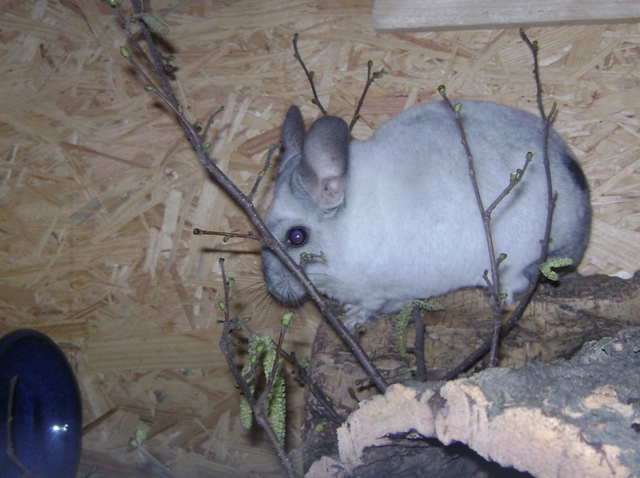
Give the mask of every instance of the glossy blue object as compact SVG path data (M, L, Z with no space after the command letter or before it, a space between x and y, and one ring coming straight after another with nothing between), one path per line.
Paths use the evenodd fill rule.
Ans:
M11 428L14 453L29 472L44 478L60 478L75 477L81 450L82 413L81 400L76 378L63 352L47 335L34 330L22 329L9 333L0 339L0 473L3 478L23 477L23 473L7 455L7 420L11 378L18 375L13 400L13 418Z

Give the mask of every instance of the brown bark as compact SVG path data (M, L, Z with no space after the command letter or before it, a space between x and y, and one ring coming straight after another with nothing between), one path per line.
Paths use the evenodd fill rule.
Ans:
M586 342L615 336L620 330L640 325L640 273L628 280L604 276L592 276L566 280L560 286L542 285L519 323L501 343L501 369L484 372L485 376L493 377L532 362L548 362L559 357L569 357ZM428 388L445 403L457 397L476 402L495 413L496 397L508 390L507 385L494 378L479 387L475 385L464 388L459 382L432 384L471 351L491 332L491 310L484 292L476 289L455 292L439 299L446 311L423 313L422 319L426 326L425 351L429 382ZM329 395L338 409L347 415L358 403L349 396L348 389L353 387L359 400L376 394L372 387L358 389L354 380L366 378L364 373L328 327L321 326L314 345L310 371L314 379ZM415 423L425 414L413 409L405 402L394 417L397 436L394 443L365 451L365 461L394 464L395 470L410 469L409 463L419 463L412 469L425 471L425 463L441 467L452 467L452 451L434 441L406 440L407 427L402 425L403 420ZM415 365L412 356L403 361L396 352L392 317L381 317L366 323L366 331L360 337L361 343L390 383L410 381ZM623 395L612 381L616 371L610 368L610 376L598 378L606 381L580 391L578 386L585 380L566 375L563 386L570 384L575 393L575 400L597 400L603 396L615 401ZM542 406L521 404L523 410L507 421L507 414L502 418L511 430L525 430L526 422L535 428L526 433L544 432L545 415L549 411ZM489 453L476 443L471 443L476 449L508 466L519 463L509 458L509 434L493 435L486 427L481 430L493 447ZM329 432L319 435L304 460L307 466L323 455L336 457L335 434ZM546 376L535 383L525 382L515 384L509 395L525 390L528 396L540 398L558 392L545 388L552 376ZM309 398L303 433L323 418L324 412L314 399ZM484 470L483 465L463 463L468 468L455 473L450 468L443 476L482 476L495 476L494 472ZM581 425L571 425L576 427L573 437L583 441L583 447L602 450L604 445L587 437ZM600 461L611 462L606 469L621 469L622 464L610 457L617 456L611 449ZM429 436L446 441L466 441L457 436L440 435L434 432ZM408 346L413 344L411 325ZM361 462L360 472L369 467ZM626 432L631 425L630 421L623 426ZM396 476L416 476L409 472ZM431 471L429 476L438 476L437 472ZM379 425L380 419L369 418ZM566 425L562 416L558 423ZM469 471L477 465L481 470ZM327 423L329 430L337 428ZM566 437L555 440L560 444ZM609 367L623 367L620 363Z

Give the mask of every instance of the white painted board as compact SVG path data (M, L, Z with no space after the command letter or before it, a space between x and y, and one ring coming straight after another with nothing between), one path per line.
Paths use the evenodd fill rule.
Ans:
M373 14L373 27L378 31L385 32L479 29L519 27L526 27L542 25L556 25L634 22L640 21L640 0L375 0Z

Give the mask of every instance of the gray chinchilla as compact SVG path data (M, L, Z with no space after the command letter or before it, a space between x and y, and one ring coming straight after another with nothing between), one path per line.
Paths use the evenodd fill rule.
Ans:
M346 123L338 117L324 116L315 121L306 134L299 108L291 106L282 127L282 150L273 199L266 216L266 226L296 261L302 252L312 255L300 261L309 278L323 294L339 301L345 308L350 326L381 313L394 313L410 300L435 296L461 287L484 285L483 272L490 267L486 240L469 173L468 162L454 116L444 101L432 101L410 108L381 125L368 141L351 141ZM546 181L543 160L543 120L529 113L490 102L464 100L462 104L461 116L474 161L478 184L485 207L492 203L508 184L511 173L524 166L527 151L534 155L521 181L492 213L492 228L496 254L504 252L509 256L500 266L502 290L509 297L525 288L539 257L547 213ZM571 257L575 266L581 260L589 238L591 211L587 181L570 149L554 129L550 131L548 146L553 188L558 194L551 231L550 257ZM268 289L282 304L300 304L306 291L270 250L264 250L262 268Z

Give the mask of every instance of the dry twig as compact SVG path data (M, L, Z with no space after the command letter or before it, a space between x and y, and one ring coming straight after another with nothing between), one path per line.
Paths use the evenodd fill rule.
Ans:
M530 301L539 281L541 272L536 268L527 288L507 321L501 325L502 310L495 298L499 298L499 278L498 261L489 245L493 281L493 293L495 309L494 314L494 328L491 338L485 341L470 355L460 364L448 373L443 379L448 380L452 379L472 366L488 352L491 352L489 365L494 367L497 363L497 349L500 338L505 336L518 321ZM555 113L556 104L553 105L549 115L545 115L542 103L542 93L539 75L537 54L538 50L538 43L530 41L522 28L519 33L531 50L534 61L534 68L533 72L536 84L536 98L544 124L543 137L543 162L546 176L547 192L547 215L544 234L541 243L541 250L539 264L544 263L548 257L551 226L557 195L553 193L548 152L548 138L552 120ZM487 233L487 219L499 200L506 196L515 185L513 179L509 185L490 207L485 211L481 204L481 199L478 203L482 214L488 240L490 244L490 229ZM463 144L467 144L461 124L458 111L457 118L463 139ZM522 172L518 174L518 182L531 159L527 157ZM467 145L465 146L471 165L473 160ZM454 108L446 97L444 89L441 93L449 105ZM474 187L477 192L477 185L474 180ZM493 276L494 268L497 275Z

